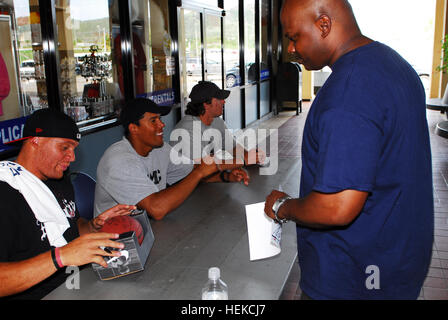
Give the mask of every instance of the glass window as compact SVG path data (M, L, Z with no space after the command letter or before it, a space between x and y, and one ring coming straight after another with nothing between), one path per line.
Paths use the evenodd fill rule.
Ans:
M279 10L277 1L274 1L272 5L272 35L271 33L272 38L271 41L272 45L272 65L273 73L276 74L277 72L277 64L280 58L278 45L279 47L278 35L279 29L278 31L279 25L278 10Z
M202 5L208 7L216 7L218 6L218 2L217 0L213 1L209 0L193 0L192 3L192 4L197 5ZM188 0L184 2L188 3ZM226 2L227 0L223 1Z
M225 84L227 88L229 88L240 85L239 62L239 13L238 0L226 0L224 3L224 9L226 13L224 20L224 61L226 73Z
M269 15L269 11L270 1L266 0L261 0L260 5L260 16L261 20L260 35L260 80L262 81L269 78L268 57L268 33Z
M192 87L202 80L202 55L201 32L201 14L200 12L187 9L181 9L180 14L180 26L181 32L179 33L180 53L180 62L182 71L181 86L182 97L181 98L185 104L188 100L188 96L191 91Z
M204 31L205 35L205 56L206 60L205 65L205 72L206 80L210 81L214 83L219 87L222 88L222 54L221 45L221 17L216 15L210 14L205 14L205 27Z
M25 117L35 110L48 107L47 90L46 86L41 29L38 1L16 0L5 2L0 2L0 32L1 36L0 47L0 153L10 148L3 144L21 137Z
M131 1L132 13L132 23L134 54L134 71L136 91L137 97L146 97L151 99L159 105L167 106L174 104L174 93L172 83L172 76L175 71L175 61L171 49L171 40L169 26L168 2L161 0L139 0L137 1Z
M61 89L61 94L64 105L64 111L78 123L81 131L92 127L95 123L116 118L116 111L123 96L123 86L120 65L116 63L121 55L120 49L116 47L120 34L118 11L118 1L99 0L95 1L83 0L56 0L56 21L58 29L58 42Z
M245 61L245 73L246 83L250 83L256 81L257 77L256 77L255 54L256 53L255 46L255 0L251 0L247 1L244 1L244 39Z

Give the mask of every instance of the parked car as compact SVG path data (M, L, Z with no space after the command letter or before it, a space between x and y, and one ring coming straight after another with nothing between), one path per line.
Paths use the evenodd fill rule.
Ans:
M202 70L202 65L201 60L202 59L197 57L191 58L190 57L186 59L186 70L188 75L197 74L201 74ZM216 61L211 59L207 59L206 69L208 74L219 74L221 71L221 65L220 63Z
M241 81L239 70L239 65L237 65L232 68L226 70L226 87L229 88L240 85ZM253 63L247 63L246 66L248 82L256 81L255 76L256 78L255 68L251 68L252 66L255 67ZM265 67L262 66L261 71L260 78L263 80L264 77L266 77L266 71L267 66ZM267 72L267 76L269 76L269 72Z
M26 60L22 62L19 68L20 70L20 74L21 78L24 78L28 80L35 77L35 64L34 60Z
M207 59L207 67L206 69L208 74L221 74L221 63L220 63L217 61L211 59Z
M197 74L201 74L202 67L201 62L201 58L197 57L187 57L186 60L186 71L188 75Z
M226 71L226 81L225 83L227 88L230 88L239 85L241 80L240 77L239 69L239 65L237 65L232 68L227 70Z

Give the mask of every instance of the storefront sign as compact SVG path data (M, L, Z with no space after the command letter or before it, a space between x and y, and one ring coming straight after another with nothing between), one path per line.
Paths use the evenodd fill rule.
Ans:
M260 75L260 81L262 81L269 78L269 69L263 69L265 70L261 70Z
M6 143L18 139L22 138L23 129L27 116L23 117L17 118L14 119L0 122L0 152L4 151L11 148L11 147L4 145Z
M136 97L141 97L150 99L160 106L170 106L174 104L175 100L175 94L173 89L169 88L170 89L161 90L139 95Z

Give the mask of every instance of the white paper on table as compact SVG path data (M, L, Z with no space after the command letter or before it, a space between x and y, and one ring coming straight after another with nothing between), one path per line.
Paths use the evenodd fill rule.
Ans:
M264 212L265 202L261 202L245 206L248 230L250 257L250 261L262 259L274 256L281 252L280 242L281 238L281 225L274 222L274 220L267 216Z

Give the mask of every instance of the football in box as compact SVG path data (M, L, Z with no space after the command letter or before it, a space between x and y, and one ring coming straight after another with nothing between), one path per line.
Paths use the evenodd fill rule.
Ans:
M96 271L101 280L108 280L120 277L144 270L144 266L146 262L154 242L154 237L146 211L137 215L133 215L132 218L136 219L142 226L144 237L143 241L140 246L134 231L122 233L116 241L122 242L125 246L121 251L121 257L104 257L104 259L107 263L109 267L105 268L99 264L92 263L93 270ZM117 250L110 248L106 248L103 250Z

